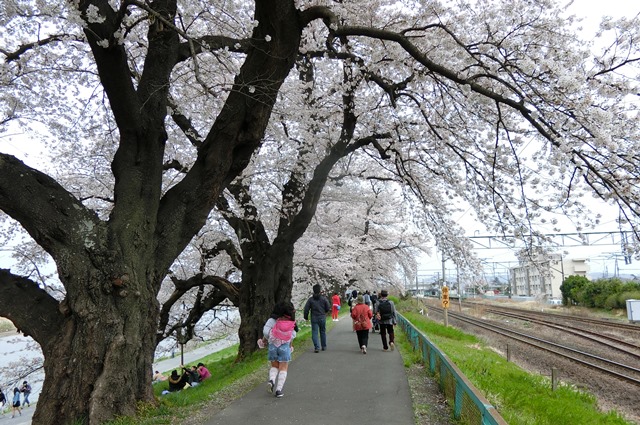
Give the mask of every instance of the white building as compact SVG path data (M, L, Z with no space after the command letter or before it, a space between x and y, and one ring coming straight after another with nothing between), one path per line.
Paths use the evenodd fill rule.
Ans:
M558 254L551 254L553 255L542 256L527 262L520 262L519 266L510 269L510 281L512 294L516 296L544 296L547 298L561 298L560 286L565 278L572 275L581 276L586 276L589 270L589 267L584 258L567 259Z

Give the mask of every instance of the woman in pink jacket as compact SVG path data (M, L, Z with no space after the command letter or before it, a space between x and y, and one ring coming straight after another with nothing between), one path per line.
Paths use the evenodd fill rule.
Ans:
M368 305L364 304L364 300L362 295L357 295L357 303L350 313L353 320L353 325L357 335L358 340L358 344L363 355L366 354L366 350L368 343L368 339L369 331L372 326L371 319L373 316L372 312Z

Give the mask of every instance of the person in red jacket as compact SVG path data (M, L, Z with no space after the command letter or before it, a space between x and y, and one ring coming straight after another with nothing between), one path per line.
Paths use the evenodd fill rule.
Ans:
M368 305L364 304L364 300L362 295L357 295L357 305L352 309L351 314L353 321L354 330L356 331L359 346L362 354L366 354L366 350L368 343L368 339L369 331L372 326L371 319L373 316L372 312Z
M332 320L334 321L338 321L338 313L340 308L341 302L339 295L335 291L332 297Z

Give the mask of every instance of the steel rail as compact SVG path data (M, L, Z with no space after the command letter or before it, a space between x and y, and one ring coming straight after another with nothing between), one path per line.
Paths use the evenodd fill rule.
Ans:
M471 319L457 313L449 313L449 317L453 318L496 333L534 347L551 353L605 373L634 384L640 386L640 379L635 378L580 359L558 351L527 340L528 339L549 345L612 365L614 365L623 369L635 372L640 374L640 369L629 366L564 346L529 335L501 327L475 318ZM443 313L443 309L431 306L431 309Z

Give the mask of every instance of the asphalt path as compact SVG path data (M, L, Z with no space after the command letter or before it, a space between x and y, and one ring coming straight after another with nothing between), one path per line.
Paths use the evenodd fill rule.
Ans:
M403 360L397 351L383 351L379 333L370 333L367 355L361 354L355 333L351 330L351 321L345 317L338 322L328 334L328 351L314 353L312 349L297 357L290 365L283 398L276 398L266 391L267 365L264 370L265 382L208 420L205 425L242 424L279 425L300 424L353 423L414 424L413 411ZM184 363L191 364L203 357L235 343L235 339L228 339L184 353ZM35 405L23 410L23 415L12 419L10 412L0 416L0 424L22 425L31 423L31 417L35 409ZM166 372L177 368L181 362L180 355L154 363L154 369Z
M316 353L311 349L291 362L283 391L285 397L277 398L267 391L267 365L264 370L265 383L247 394L207 421L206 425L250 424L271 425L310 424L346 424L350 423L367 424L413 424L414 420L410 392L402 359L397 351L383 351L379 333L369 333L369 344L366 355L361 354L356 335L351 328L351 320L343 317L328 334L327 351Z
M0 425L24 425L31 424L39 391L41 384L34 387L34 391L29 398L33 402L30 407L22 408L22 415L18 415L14 418L11 418L11 412L10 403L6 405L0 414ZM237 334L226 339L220 340L186 352L184 354L184 364L189 365L193 364L208 355L218 351L236 343L237 343ZM153 370L158 370L163 373L169 372L179 367L182 359L178 352L175 357L161 360L154 363ZM13 393L10 394L4 393L11 401Z

